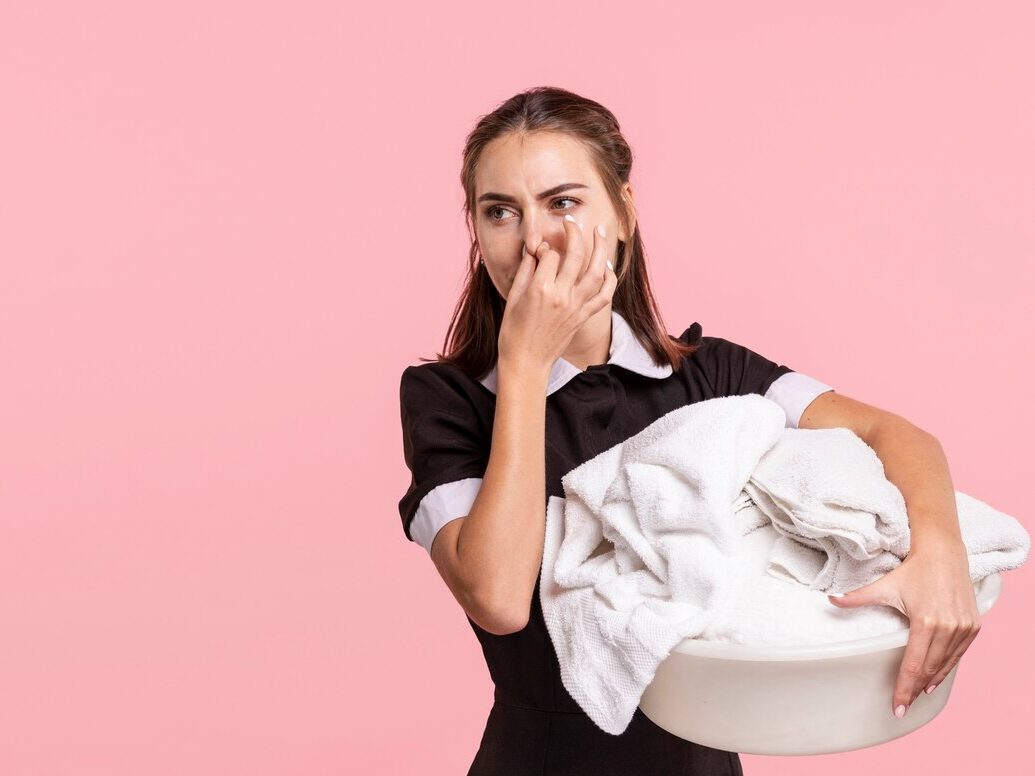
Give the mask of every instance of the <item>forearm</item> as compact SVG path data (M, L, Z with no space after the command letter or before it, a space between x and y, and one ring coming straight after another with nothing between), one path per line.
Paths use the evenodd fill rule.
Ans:
M504 362L499 363L497 396L490 456L479 493L459 535L457 552L463 568L469 571L476 597L497 616L514 621L516 629L526 617L542 558L545 533L545 405L549 370Z
M946 457L939 441L932 435L903 418L895 417L876 424L866 441L874 450L883 464L886 477L899 488L904 498L910 523L911 553L929 546L963 548L953 485Z

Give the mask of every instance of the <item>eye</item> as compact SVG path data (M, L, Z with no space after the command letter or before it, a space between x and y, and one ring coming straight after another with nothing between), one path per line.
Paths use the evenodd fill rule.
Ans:
M488 218L492 221L499 221L499 218L494 217L493 213L498 210L506 210L498 205L496 206L492 206L486 209L485 213Z
M484 211L489 220L498 223L502 222L504 218L495 216L496 211L507 211L507 208L498 205L494 205L489 207ZM561 197L552 201L551 204L556 206L558 202L569 202L579 204L579 200L569 197ZM571 207L566 208L558 208L566 211L571 209Z

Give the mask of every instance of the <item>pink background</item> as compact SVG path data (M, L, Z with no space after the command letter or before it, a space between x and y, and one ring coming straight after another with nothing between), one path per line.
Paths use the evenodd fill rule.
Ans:
M1030 46L1034 19L1027 3L736 3L679 7L670 3L353 5L345 3L4 2L0 7L0 427L0 772L7 774L464 774L479 743L493 689L474 635L422 547L405 541L396 506L408 483L401 446L397 384L403 367L441 348L467 254L458 181L461 143L477 117L522 88L557 84L601 101L617 114L637 157L633 180L655 290L672 334L693 323L831 384L840 392L901 414L939 437L948 454L956 487L1032 525L1032 316L1035 182L1035 63ZM742 756L747 773L889 773L916 767L951 774L1015 772L1030 765L1032 564L1004 576L1004 594L964 659L948 708L927 727L884 746L839 755L799 758Z

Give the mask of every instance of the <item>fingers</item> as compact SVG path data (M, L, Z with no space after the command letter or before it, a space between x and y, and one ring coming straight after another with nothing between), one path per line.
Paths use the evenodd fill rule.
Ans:
M963 655L977 637L980 625L964 628L959 631L954 646L950 648L950 653L948 659L937 673L924 683L931 692L938 686L960 661Z
M585 270L585 251L581 228L571 215L567 213L561 221L565 232L565 254L563 263L557 275L557 281L565 283L574 287Z
M926 688L937 686L954 667L977 635L981 625L964 624L957 627L921 623L910 629L910 635L897 680L893 703L897 716L904 716L906 710ZM901 714L897 713L900 707L904 707Z
M591 309L592 314L607 306L611 301L617 285L617 276L607 257L609 248L606 236L602 233L605 228L601 225L594 229L593 236L594 243L588 269L580 279L579 284L597 292L586 303Z
M541 276L541 279L551 282L557 280L557 271L560 260L560 256L558 252L552 249L550 245L544 240L540 240L538 244L528 246L528 249L539 262L535 268L536 274Z
M507 296L507 303L516 302L523 295L529 284L536 270L536 257L528 251L527 247L523 242L522 249L522 257Z
M907 706L911 705L930 683L930 677L938 671L951 654L958 642L957 631L946 628L936 628L919 675L915 679L915 685L911 688Z
M618 281L617 276L614 271L606 268L603 282L597 294L588 301L587 305L591 307L592 313L598 312L612 302L613 297Z
M598 224L593 231L593 241L592 250L588 258L586 270L580 278L579 284L585 286L592 292L597 291L606 275L608 243L603 233L604 227Z
M893 696L893 713L900 718L904 716L914 697L913 690L922 680L922 669L934 635L933 628L918 624L910 628L908 640L898 676Z
M553 281L557 283L568 282L581 297L586 297L583 303L591 315L611 302L617 283L617 277L608 259L609 248L603 225L593 230L593 246L591 254L586 252L581 228L573 218L565 217L563 221L565 232L565 254L562 266L560 253L550 247L546 240L539 240L537 245L523 244L522 252L524 257L526 253L538 261L530 269L530 276L518 294L536 278L546 283ZM539 239L537 234L532 240Z

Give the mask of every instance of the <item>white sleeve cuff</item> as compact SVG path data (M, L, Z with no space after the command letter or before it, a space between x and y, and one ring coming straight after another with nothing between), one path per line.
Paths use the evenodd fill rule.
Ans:
M434 539L440 529L448 522L468 515L482 484L482 477L457 480L441 484L428 492L419 504L410 527L410 533L413 539L430 553Z
M800 372L788 372L776 379L765 393L765 397L779 404L785 411L787 418L785 428L797 428L802 414L809 404L820 394L834 389L830 386L814 378Z

